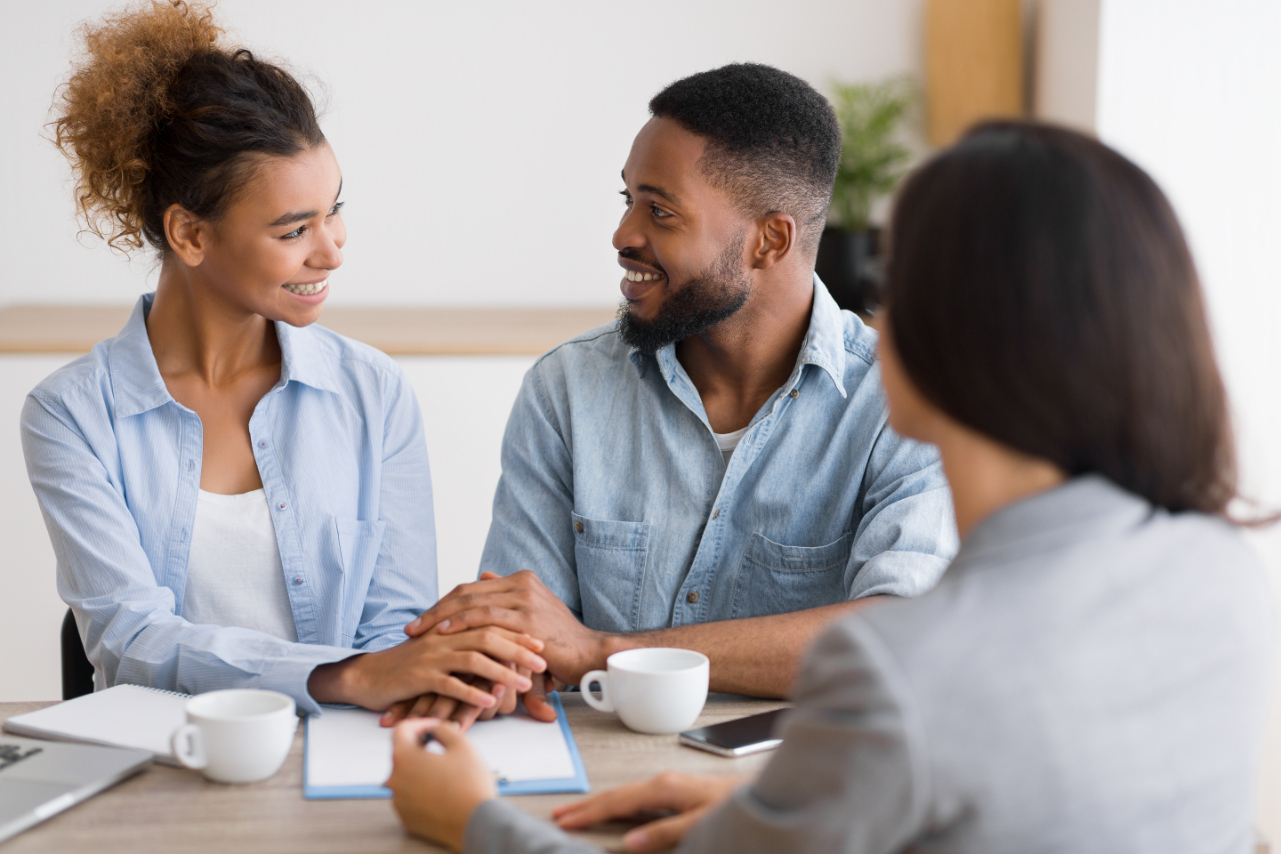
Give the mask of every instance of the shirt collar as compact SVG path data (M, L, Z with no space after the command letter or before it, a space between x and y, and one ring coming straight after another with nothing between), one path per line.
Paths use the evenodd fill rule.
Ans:
M816 273L813 275L814 295L810 324L797 359L797 369L787 383L788 391L799 381L800 368L808 363L825 370L842 398L848 397L843 380L846 363L845 328L840 309ZM661 348L652 356L670 382L671 367L676 360L674 343ZM634 347L629 350L629 359L643 378L647 361L646 355Z
M150 342L145 321L154 300L154 292L140 297L122 331L112 340L108 356L114 401L114 413L117 418L126 418L152 410L174 401L160 374ZM272 390L280 390L291 380L323 390L337 393L341 387L337 378L338 360L321 339L309 327L301 329L276 321L276 330L282 353L281 379Z

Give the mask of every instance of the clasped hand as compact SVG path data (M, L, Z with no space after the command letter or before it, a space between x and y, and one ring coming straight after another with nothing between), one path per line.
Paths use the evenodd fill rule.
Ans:
M476 582L460 585L404 628L413 639L431 631L447 637L490 628L539 639L543 644L539 650L546 665L545 671L521 670L522 663L515 661L517 675L528 678L531 686L523 689L526 710L538 720L551 721L557 717L554 708L545 701L546 693L576 682L601 659L606 634L586 628L559 598L549 590L533 572L522 571L506 577L487 572ZM519 698L506 679L494 685L498 701L484 705L459 696L457 692L445 695L438 692L394 705L383 718L384 725L390 725L405 717L428 716L456 721L464 731L474 721L513 711Z

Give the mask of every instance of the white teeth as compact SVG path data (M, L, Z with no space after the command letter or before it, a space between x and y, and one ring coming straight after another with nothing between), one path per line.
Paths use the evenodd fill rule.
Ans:
M286 290L297 295L314 295L324 291L327 287L327 279L321 282L310 284L287 284L284 286Z
M655 281L662 278L661 274L642 273L636 271L626 270L626 276L627 280L632 282Z

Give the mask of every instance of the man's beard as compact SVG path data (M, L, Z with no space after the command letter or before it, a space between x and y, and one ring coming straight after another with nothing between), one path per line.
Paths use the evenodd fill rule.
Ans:
M706 271L690 280L661 305L655 318L648 321L638 319L629 311L629 303L625 300L620 306L618 316L618 331L627 345L649 355L668 345L702 333L732 316L746 303L750 292L750 281L740 261L744 233L735 236L720 257Z

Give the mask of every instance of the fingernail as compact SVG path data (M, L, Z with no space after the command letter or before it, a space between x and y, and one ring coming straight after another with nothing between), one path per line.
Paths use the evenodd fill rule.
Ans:
M447 619L438 624L438 630L444 630L448 628L451 624L451 620Z
M518 690L522 691L522 692L531 690L532 686L532 681L526 678L522 677L518 680Z
M500 683L494 686L493 693L493 697L500 699L505 694L506 690L506 686Z
M485 707L489 707L494 705L498 701L491 695L486 694L483 699L482 703Z
M624 843L630 850L642 850L648 847L649 843L649 838L647 833L641 829L637 829L627 833L624 837Z
M410 623L408 627L411 631L416 629L420 626L421 622L421 618L416 618Z

